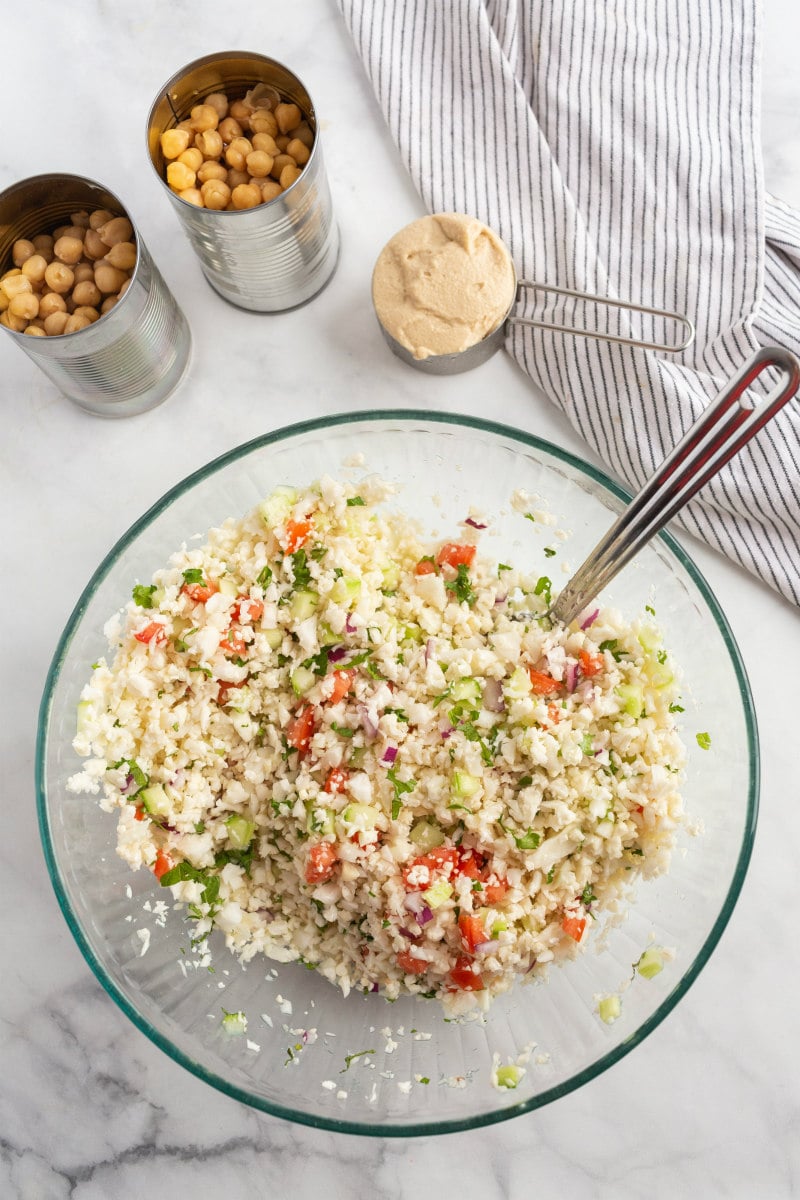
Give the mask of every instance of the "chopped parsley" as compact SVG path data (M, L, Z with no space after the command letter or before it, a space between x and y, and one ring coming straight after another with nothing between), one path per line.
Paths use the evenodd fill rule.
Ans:
M677 703L673 703L669 705L669 713L681 713L685 711L684 707Z
M477 594L472 587L467 566L461 562L457 568L457 574L455 579L445 585L446 589L454 592L459 602L462 603L466 602L471 607L477 598Z
M153 598L156 591L156 585L135 585L132 590L132 600L139 606L148 609L153 608Z
M341 1069L339 1073L345 1073L350 1067L353 1061L368 1055L373 1055L377 1052L373 1049L365 1049L365 1050L345 1056L345 1067Z
M549 870L546 875L546 882L550 885L553 881L555 870L555 864Z
M346 738L351 738L354 736L355 730L340 725L336 722L332 721L330 726L332 730L340 736Z
M556 549L551 547L545 547L544 552L545 556L549 558L553 557L556 553Z
M328 552L328 548L321 544L317 544L312 548L311 555L312 560L318 562L322 561Z
M533 513L529 512L524 513L524 518L530 521L535 524L536 523L536 519Z
M503 563L498 563L497 571L498 575L498 579L503 571L509 571L513 569L510 565Z
M394 708L388 707L384 709L384 714L394 714L399 722L408 724L408 718L404 710L400 708Z
M607 651L612 654L612 656L616 662L620 661L624 653L618 649L618 639L608 639L600 643L599 647L600 651Z
M645 611L651 615L655 617L656 615L656 609L649 604L645 606Z
M182 572L184 583L189 585L194 584L204 585L204 579L202 569L198 568L189 568Z
M597 898L592 889L591 884L587 884L584 889L581 896L581 902L586 908L593 902L597 900Z
M538 580L534 588L534 594L538 596L542 596L546 604L549 606L552 600L552 583L549 577L545 576L541 576Z
M402 796L412 792L416 786L416 781L413 779L406 781L400 780L397 776L395 768L390 768L387 772L387 777L392 784L394 789L394 797L392 803L392 819L396 820L399 816L402 805Z
M273 576L272 568L268 565L266 565L257 576L256 582L264 591L268 587L272 580Z
M542 835L530 828L522 836L512 835L518 849L525 850L531 850L536 849L540 844Z
M361 506L365 506L365 502L363 498L359 495L352 497L347 499L346 504L349 507Z
M292 564L292 571L295 588L302 589L306 588L311 581L311 573L307 563L307 557L305 549L299 549L290 556Z
M711 735L707 732L699 732L696 736L696 740L699 747L704 750L710 749L711 743Z
M313 670L316 675L323 676L327 673L329 657L329 648L323 647L317 654L310 657L303 661L301 665L307 669Z

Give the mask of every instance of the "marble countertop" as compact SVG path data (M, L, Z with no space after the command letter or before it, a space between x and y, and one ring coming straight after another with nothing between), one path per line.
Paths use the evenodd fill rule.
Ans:
M7 114L0 151L0 187L42 170L69 171L98 178L123 197L192 327L195 351L187 379L164 406L137 418L105 423L68 404L15 346L0 337L0 386L5 416L2 440L3 654L3 806L6 832L0 844L4 921L0 930L0 1196L28 1200L132 1200L151 1195L317 1197L410 1197L439 1192L471 1198L523 1197L534 1189L568 1197L786 1197L800 1193L800 1042L796 998L800 975L792 930L800 830L796 761L798 612L767 588L688 537L682 537L725 608L751 678L762 738L762 809L752 863L737 908L712 959L674 1013L633 1053L588 1086L531 1115L474 1133L406 1141L371 1140L302 1128L257 1113L205 1087L145 1040L102 991L71 938L45 874L35 817L33 767L37 706L57 637L92 570L120 534L171 485L222 451L281 424L337 411L410 406L494 417L586 454L569 425L503 354L468 376L440 380L414 373L391 357L380 339L369 305L368 282L373 260L388 236L422 210L399 162L333 0L220 9L206 0L69 6L46 0L20 7L0 4L4 36L3 89ZM236 311L211 293L145 158L144 119L155 89L183 62L227 46L250 47L297 66L323 115L328 170L343 238L341 265L328 289L307 308L269 318ZM800 11L790 0L767 0L764 29L763 131L766 184L777 195L800 206L800 82L795 63Z

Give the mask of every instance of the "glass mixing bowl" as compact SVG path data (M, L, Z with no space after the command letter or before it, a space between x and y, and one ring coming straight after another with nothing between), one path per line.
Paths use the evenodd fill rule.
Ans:
M395 502L436 536L452 536L471 504L494 518L481 546L486 554L565 581L627 501L624 493L602 474L557 447L510 428L464 417L402 411L377 414L352 414L299 424L252 441L215 460L170 491L123 536L91 578L60 639L42 701L37 756L37 787L41 832L51 879L70 929L100 983L140 1030L178 1062L220 1091L272 1114L324 1128L385 1136L447 1132L492 1123L535 1109L589 1081L639 1044L669 1013L705 965L729 918L743 881L754 835L758 792L757 732L749 688L739 654L719 605L686 553L666 534L652 541L602 595L630 618L652 605L683 676L683 729L688 751L684 806L701 833L681 832L668 876L638 885L624 922L593 936L578 960L552 970L546 983L518 984L479 1020L446 1023L437 1001L405 998L390 1004L377 995L342 995L312 970L258 958L243 968L212 935L214 973L194 967L186 917L170 908L161 926L152 906L166 895L148 870L131 873L115 852L116 816L103 813L93 798L69 793L65 782L80 766L71 746L80 691L106 647L102 625L129 599L133 581L148 579L185 540L251 508L278 484L305 484L363 453L366 469L401 485ZM555 557L545 557L549 528L521 519L508 502L517 487L538 495L570 535ZM509 1061L536 1042L523 1079L513 1092L491 1086L492 1060ZM651 980L632 969L651 940L674 950L674 958ZM610 1025L598 1017L597 995L621 992L621 1015ZM248 1016L247 1034L232 1037L221 1025L223 1009ZM698 746L697 732L710 732L710 749Z

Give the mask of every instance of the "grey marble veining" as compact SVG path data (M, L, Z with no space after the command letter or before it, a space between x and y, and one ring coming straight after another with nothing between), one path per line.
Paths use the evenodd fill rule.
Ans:
M387 354L369 308L368 281L374 257L389 235L420 212L332 0L223 9L207 2L58 5L52 0L21 6L2 0L5 114L0 149L0 184L46 170L78 171L101 179L127 200L158 263L191 321L195 351L188 379L165 406L132 422L102 422L71 408L12 346L0 342L0 386L5 418L0 446L3 646L3 837L0 841L0 963L0 1197L4 1200L138 1200L155 1196L350 1200L448 1195L466 1200L558 1196L571 1200L667 1200L682 1195L767 1200L800 1194L800 1034L797 1027L796 854L800 833L796 758L798 613L742 572L685 538L728 614L748 669L761 725L763 760L762 814L752 864L739 904L713 958L677 1009L643 1046L587 1087L529 1116L476 1132L404 1142L337 1135L269 1119L206 1087L150 1044L105 995L76 948L47 880L36 828L32 772L37 706L58 634L92 570L120 533L168 487L221 451L277 425L331 411L412 405L494 416L583 452L572 430L502 355L473 375L435 380L404 369ZM143 122L154 91L182 62L227 46L249 47L285 59L307 80L323 117L327 164L343 236L342 264L329 288L309 308L267 320L230 309L208 290L145 159ZM800 206L800 82L795 63L800 11L791 0L767 0L764 26L763 123L765 174L770 191Z

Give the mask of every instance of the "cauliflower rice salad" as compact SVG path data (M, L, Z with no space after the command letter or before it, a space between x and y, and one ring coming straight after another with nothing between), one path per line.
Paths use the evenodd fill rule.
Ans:
M404 514L386 509L392 487L370 477L355 488L327 477L303 492L283 487L248 515L211 531L204 547L180 550L149 584L137 584L126 610L105 626L113 654L97 664L81 698L75 749L86 760L70 789L101 794L104 809L118 811L118 853L133 868L148 867L196 921L199 938L216 926L243 961L261 952L280 962L302 960L341 988L439 997L451 1012L461 1012L580 952L597 912L613 910L631 880L665 871L682 810L679 789L685 753L674 722L677 683L651 618L626 625L614 611L587 611L568 628L550 626L551 584L476 553L484 519L467 518L454 540L430 545Z

